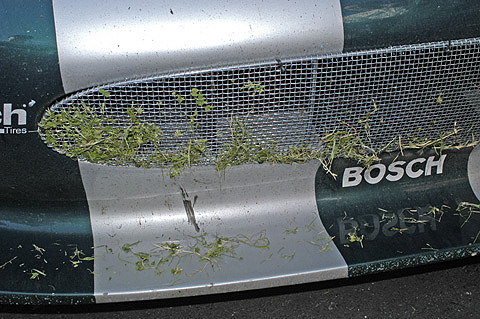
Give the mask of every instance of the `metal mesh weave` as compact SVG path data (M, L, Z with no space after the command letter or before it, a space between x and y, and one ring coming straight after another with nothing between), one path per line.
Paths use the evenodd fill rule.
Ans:
M139 119L159 126L164 134L160 147L172 151L192 138L189 122L190 117L197 111L195 137L207 140L210 155L214 158L223 145L231 139L231 123L233 118L241 119L254 137L261 141L274 141L281 149L301 144L318 147L324 134L350 126L362 131L367 116L369 120L372 147L377 150L399 136L407 137L433 138L456 127L461 129L460 134L463 138L480 133L480 39L461 40L412 45L318 57L296 59L260 64L230 67L166 75L115 83L78 92L53 105L50 109L55 112L70 106L79 106L82 102L91 106L105 105L105 114L115 120L117 125L126 125L128 118L125 110L133 105L144 109ZM208 105L213 106L210 111L198 106L191 90L196 89L203 94ZM99 90L109 91L110 97L106 97ZM185 135L175 137L177 131ZM179 103L179 96L185 100Z

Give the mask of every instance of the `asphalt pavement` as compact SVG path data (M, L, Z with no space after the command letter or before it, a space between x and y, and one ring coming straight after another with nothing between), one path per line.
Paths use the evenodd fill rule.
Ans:
M101 305L48 307L38 307L0 306L0 318L45 318L49 319L66 318L76 319L119 318L145 319L154 318L206 318L210 319L219 318L374 318L480 318L480 257L469 259L362 277L245 292L176 299Z

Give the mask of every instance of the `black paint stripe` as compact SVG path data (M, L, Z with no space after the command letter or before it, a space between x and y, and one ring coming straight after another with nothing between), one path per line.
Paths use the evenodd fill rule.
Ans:
M442 41L477 37L480 33L480 2L465 0L422 0L416 1L394 0L389 1L369 0L341 0L342 13L344 25L344 51L346 52L363 49L383 48L396 45Z
M429 264L459 259L476 256L480 254L480 243L459 248L455 248L429 252L427 252L420 254L408 256L400 256L387 260L383 260L360 264L353 265L348 267L348 273L350 277L365 275L388 271L413 267Z
M84 295L78 294L74 296L68 295L68 296L45 294L15 294L4 292L0 292L0 303L4 304L19 305L73 305L90 304L95 302L94 297L90 295Z
M316 177L316 196L320 217L331 236L335 236L334 241L348 265L352 275L392 269L429 262L428 255L439 254L432 261L459 257L470 253L469 248L476 249L477 236L480 230L480 214L475 213L468 217L469 210L457 210L462 202L478 204L478 200L473 193L468 180L467 165L471 148L458 151L445 151L441 154L446 155L441 174L437 174L437 167L433 167L429 176L425 176L427 158L439 159L440 155L431 150L414 152L406 152L405 156L395 153L382 155L382 163L386 170L384 178L377 182L376 178L382 168L373 169L370 175L375 183L371 184L365 181L365 168L362 172L360 184L353 186L358 175L353 170L346 184L342 178L347 168L362 166L355 162L342 159L335 160L332 171L338 175L337 181L319 168ZM412 178L405 173L401 179L393 182L386 179L388 173L388 166L393 162L401 163L397 166L405 169L408 164L413 161L412 170L416 172L422 170L423 174L418 177ZM426 159L422 161L416 161L420 158ZM457 254L453 254L457 250L461 251Z
M2 17L0 24L0 59L2 63L0 75L0 110L5 118L4 104L10 104L14 113L11 117L10 134L0 134L0 168L1 172L0 195L0 301L6 303L35 303L39 300L51 303L93 302L93 261L88 258L93 254L93 239L88 206L77 162L55 152L48 148L36 132L37 124L46 108L57 99L65 95L59 70L52 4L50 0L13 2L8 0L0 0L0 10ZM26 114L26 124L21 123L19 114ZM0 129L7 129L4 117Z

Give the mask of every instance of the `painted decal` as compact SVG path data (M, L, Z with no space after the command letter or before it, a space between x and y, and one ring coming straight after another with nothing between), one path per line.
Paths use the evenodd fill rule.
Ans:
M397 212L384 212L380 210L371 214L367 214L350 218L338 218L337 221L339 233L339 239L342 244L346 244L350 243L351 236L349 235L357 231L362 234L363 240L368 241L376 240L378 236L391 237L397 234L404 234L425 233L425 231L437 231L437 221L433 213L431 207L428 206L417 209L402 209Z
M371 165L367 170L363 167L349 167L344 170L342 181L342 187L349 187L358 186L363 180L369 184L377 184L384 178L391 182L395 182L401 180L405 175L412 179L422 176L429 176L433 174L442 174L444 162L447 154L436 156L431 156L427 158L420 157L410 160L408 163L402 160L393 162L389 164L380 163Z
M476 147L471 153L468 160L468 179L471 187L477 198L480 200L480 147Z
M144 0L133 5L129 0L85 1L65 1L53 0L59 60L65 92L71 92L97 84L107 83L133 77L151 76L151 74L193 69L207 65L236 65L251 61L271 61L300 56L337 53L343 50L343 27L340 0L314 1L310 0L286 1L280 5L278 1L251 1L245 0L230 2L219 0L203 0L192 6L191 1L181 0L168 1ZM192 38L193 34L203 35Z
M77 163L64 156L55 153L43 143L36 132L38 120L46 107L65 94L61 81L56 44L52 0L18 1L0 0L2 15L0 31L0 54L1 58L0 87L0 166L2 170L2 182L0 186L0 251L2 255L0 262L0 303L15 303L20 304L93 302L93 260L81 260L93 255L93 241L88 207Z
M0 111L0 134L25 134L28 132L26 127L27 123L27 113L25 109L19 108L12 109L12 103L4 103L2 111ZM33 106L35 104L33 100L28 104Z
M91 214L95 254L102 257L94 260L96 302L106 302L153 298L173 297L243 290L346 277L348 268L317 213L312 174L320 163L312 162L300 165L244 165L232 167L221 178L213 166L197 166L173 179L165 175L166 171L159 168L112 167L80 161L79 164Z
M461 247L476 244L480 236L480 208L479 199L472 190L480 190L479 173L480 153L477 149L465 148L461 150L444 150L438 153L433 150L408 151L403 154L395 153L381 154L381 161L365 168L353 161L342 159L335 160L332 166L332 172L338 175L337 180L320 168L316 175L316 196L319 215L332 236L335 236L334 241L349 266L421 254L431 251Z

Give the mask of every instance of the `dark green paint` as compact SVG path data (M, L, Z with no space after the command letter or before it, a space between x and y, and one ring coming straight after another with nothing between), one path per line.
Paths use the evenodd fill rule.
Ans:
M51 1L43 0L18 1L0 0L0 58L2 62L0 77L0 112L4 103L12 103L13 110L20 109L27 111L27 123L25 127L31 133L16 135L0 135L0 167L2 176L0 184L0 283L0 302L16 304L70 304L94 302L93 291L93 261L83 261L74 268L71 257L75 248L92 257L93 240L87 203L77 163L47 148L36 133L37 123L46 107L64 95L58 63ZM480 229L480 222L474 218L462 228L460 218L454 215L455 206L460 201L476 201L469 187L465 172L468 152L451 152L444 175L392 183L384 181L376 185L366 185L344 190L321 170L317 173L316 188L319 213L326 227L336 238L336 243L349 265L351 276L467 256L477 251L477 245L468 246ZM345 50L382 47L395 45L474 37L480 33L480 3L474 1L420 0L387 1L369 0L342 0L345 34ZM357 219L377 212L378 207L394 211L410 207L424 207L429 205L450 205L441 222L437 223L435 230L424 224L424 232L397 234L390 237L379 235L373 239L364 241L364 248L353 242L347 248L338 240L338 219L345 217ZM355 163L339 160L334 163L333 171ZM38 279L30 279L32 269L38 269L47 275ZM440 251L432 252L422 250L427 243ZM383 157L386 162L393 159L394 154ZM33 245L45 250L40 255ZM31 108L27 105L33 99L36 103Z
M398 257L388 260L376 261L368 263L354 265L348 267L348 272L350 277L377 273L382 272L419 266L428 264L441 262L464 258L476 256L480 254L480 243L459 248L449 249L439 251L427 252L423 254L414 255L403 257Z
M344 52L363 49L381 48L398 45L460 39L476 37L480 36L480 2L468 0L341 0L342 12L344 24L344 33L345 39Z
M0 134L0 168L1 172L0 193L0 265L13 260L0 269L0 302L11 303L60 303L93 302L93 261L84 261L74 268L72 256L76 247L87 256L93 255L93 240L88 207L77 163L47 148L36 131L38 122L46 107L65 94L63 89L59 70L52 5L51 1L41 0L22 1L0 0L0 11L2 15L0 22L0 58L2 62L0 76L0 112L4 113L4 103L12 104L12 111L19 109L27 114L26 125L20 125L18 115L13 115L11 127L29 130L27 134ZM46 277L39 275L38 279L30 279L33 268L44 272ZM45 250L40 253L34 249L34 245ZM5 121L1 121L0 128L5 128ZM34 105L28 106L30 101L35 101Z
M12 294L8 292L4 292L0 291L0 303L4 304L19 305L73 305L90 304L95 302L94 296L86 294L85 295L79 294L66 295L44 294Z
M411 265L429 262L423 257L435 250L441 251L461 249L475 243L476 237L480 230L480 214L476 214L464 225L465 219L459 216L456 210L461 202L479 203L472 191L467 176L467 163L471 148L460 151L442 151L447 155L443 166L443 173L437 175L435 169L431 176L423 175L417 178L404 177L398 181L392 182L384 179L376 184L368 184L363 180L358 186L342 187L342 177L346 167L356 167L361 166L353 161L341 159L335 160L331 170L339 175L336 180L321 169L317 172L315 184L318 210L323 223L331 236L335 236L334 241L350 268L370 272L368 265L374 264L376 269L392 269L408 265L400 260L410 261ZM405 152L405 157L398 153L382 154L382 163L387 166L394 161L404 161L408 163L413 159L434 156L437 161L440 155L431 150ZM432 215L419 217L415 211L426 213L432 207L443 208L443 216L437 215L435 221ZM359 241L351 242L349 233L355 233L358 238L363 237L363 249ZM414 165L414 170L424 167L424 163ZM425 223L416 223L421 219ZM372 177L379 171L375 170Z

